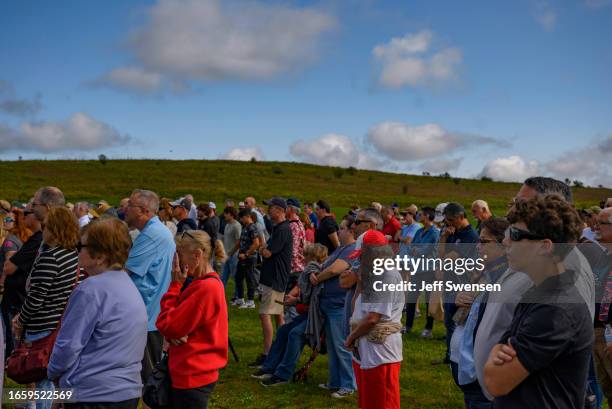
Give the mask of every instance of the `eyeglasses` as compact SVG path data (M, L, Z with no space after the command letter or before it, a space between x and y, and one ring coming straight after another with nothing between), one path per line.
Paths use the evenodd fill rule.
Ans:
M515 227L511 226L505 232L505 237L513 241L520 241L524 239L531 240L543 240L547 238L525 230L519 229Z
M80 242L79 241L76 245L76 249L79 254L83 248L88 247L88 245L84 244L83 244Z
M11 217L5 217L4 220L5 223L9 223L16 222L14 221L16 220Z
M355 225L359 225L363 223L372 223L372 221L368 219L356 219L354 222Z

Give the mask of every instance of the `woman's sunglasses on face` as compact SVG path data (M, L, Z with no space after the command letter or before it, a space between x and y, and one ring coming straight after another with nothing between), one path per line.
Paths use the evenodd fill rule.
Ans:
M16 220L11 217L5 217L4 220L5 223L9 223L16 222L14 221Z

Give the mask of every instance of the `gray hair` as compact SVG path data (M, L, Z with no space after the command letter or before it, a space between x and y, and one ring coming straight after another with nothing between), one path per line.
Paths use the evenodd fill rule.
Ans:
M48 186L39 189L36 193L35 197L38 196L39 198L40 204L49 206L50 208L65 207L65 200L64 196L62 192L59 188L55 187Z
M368 220L375 222L377 231L378 230L382 230L384 223L381 214L377 209L373 208L367 208L360 210Z
M193 195L189 194L188 194L184 196L184 199L190 207L194 202L194 198Z
M136 195L142 201L142 205L147 208L150 212L154 214L158 211L159 207L159 198L156 193L149 190L135 189L132 193L132 195Z
M86 210L87 211L89 211L90 207L89 203L87 202L77 202L76 204L75 202L74 208L78 209L82 208Z
M483 200L479 199L477 200L476 200L472 203L472 207L477 206L477 207L487 211L489 211L489 207L487 202Z
M547 177L536 176L538 177L530 177L524 181L524 185L528 186L534 189L540 195L544 196L550 194L558 194L562 196L566 202L571 203L573 202L573 198L571 188L565 183L561 181L551 178Z

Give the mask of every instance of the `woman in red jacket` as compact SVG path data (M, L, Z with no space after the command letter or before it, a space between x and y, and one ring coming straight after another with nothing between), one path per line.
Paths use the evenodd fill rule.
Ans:
M226 365L228 350L228 318L224 287L217 274L211 267L212 250L210 237L203 231L187 230L177 236L176 240L177 254L173 267L171 285L161 301L161 310L156 323L158 329L170 343L169 354L169 369L172 382L172 407L176 409L206 408L211 393L218 379L218 371ZM216 259L222 259L224 254L215 254ZM185 280L189 277L190 282L185 286ZM217 246L217 251L223 252L223 249Z

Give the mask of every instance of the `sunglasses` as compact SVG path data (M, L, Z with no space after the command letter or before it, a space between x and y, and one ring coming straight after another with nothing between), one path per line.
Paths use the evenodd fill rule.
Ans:
M191 234L190 234L188 230L184 230L181 234L181 239L183 239L185 235L194 240L197 240L196 237Z
M354 222L355 225L359 225L363 223L372 223L372 221L368 219L356 219Z
M520 241L524 239L531 240L543 240L547 238L525 230L522 230L512 226L505 231L505 237L506 237L513 241Z
M24 217L29 215L34 214L34 212L30 210L31 211L25 211L23 212L24 216Z
M79 242L76 245L76 251L80 253L83 248L88 247L86 244L81 244L83 243Z
M14 221L16 220L11 217L5 217L4 220L5 223L9 223L16 222Z

